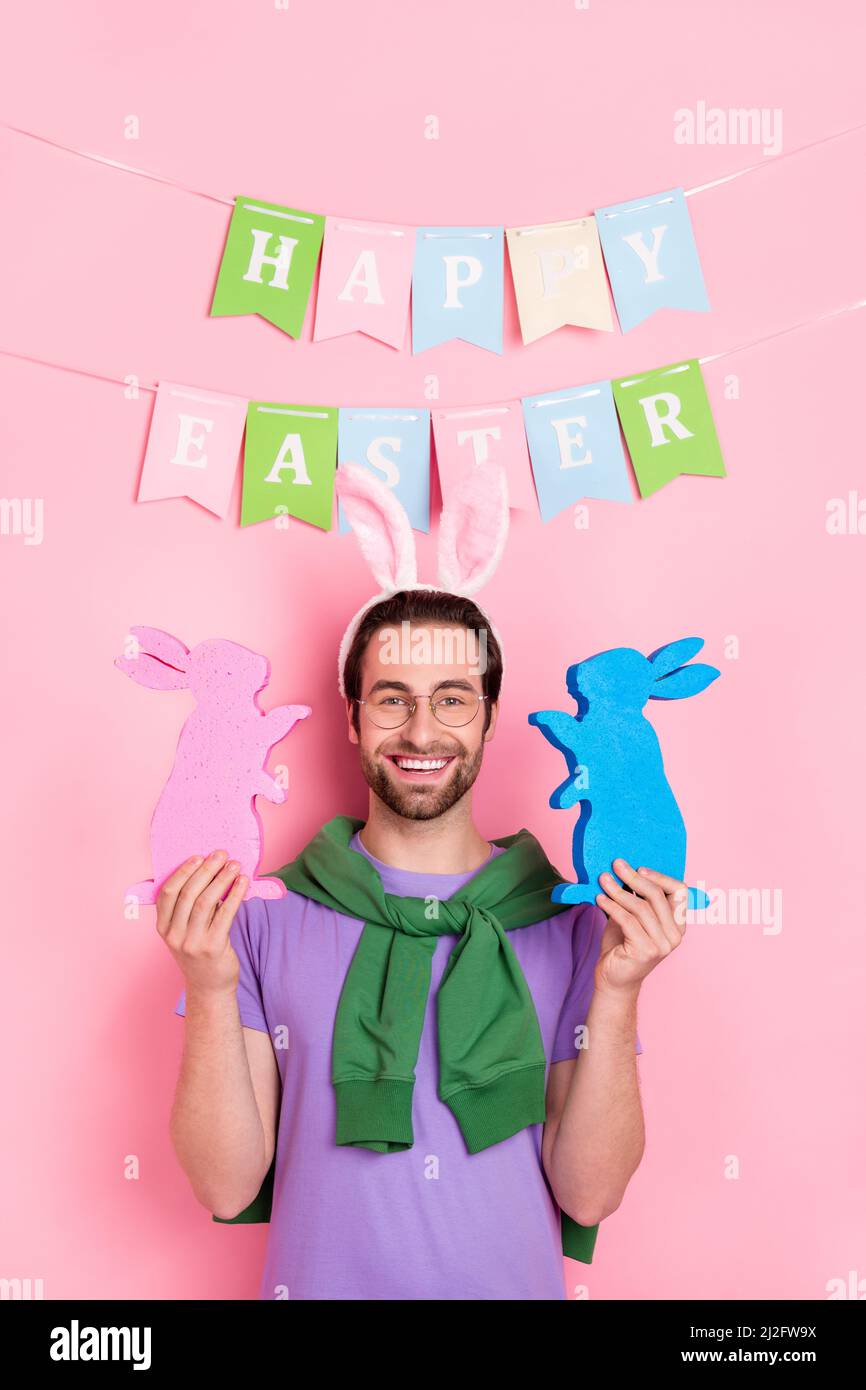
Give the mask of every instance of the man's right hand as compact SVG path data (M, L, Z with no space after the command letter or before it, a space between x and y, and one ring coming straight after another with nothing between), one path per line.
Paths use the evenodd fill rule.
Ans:
M240 866L235 860L225 863L226 853L220 849L204 860L196 857L188 860L165 881L157 897L157 928L185 977L187 988L206 993L221 993L236 990L240 972L240 961L229 940L230 928L249 883L248 876L238 874Z

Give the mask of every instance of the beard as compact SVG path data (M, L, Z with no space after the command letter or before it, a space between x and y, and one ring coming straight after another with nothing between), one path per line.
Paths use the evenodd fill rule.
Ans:
M483 740L474 752L463 749L456 750L429 750L422 754L400 750L400 754L409 757L453 757L453 761L447 782L443 785L426 787L422 784L395 784L385 765L386 755L372 756L360 748L360 762L363 775L370 788L385 805L396 814L411 820L433 819L445 813L463 797L476 780L482 764L484 745Z

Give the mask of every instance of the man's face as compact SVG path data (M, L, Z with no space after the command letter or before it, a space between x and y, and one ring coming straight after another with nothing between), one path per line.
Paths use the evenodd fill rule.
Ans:
M364 654L361 676L361 699L386 703L375 709L370 702L358 707L360 736L352 724L352 704L347 701L350 741L358 744L362 771L370 788L392 811L408 819L432 819L445 813L467 793L480 771L485 743L493 737L498 711L493 705L488 729L483 734L487 702L474 699L483 693L478 641L462 627L437 622L405 625L403 631L383 628L372 635ZM453 709L457 700L470 701L476 712L471 721L458 727L446 726L434 716L425 697L431 695ZM400 700L411 702L413 695L417 702L414 714L397 729L377 726ZM406 766L407 761L427 766Z

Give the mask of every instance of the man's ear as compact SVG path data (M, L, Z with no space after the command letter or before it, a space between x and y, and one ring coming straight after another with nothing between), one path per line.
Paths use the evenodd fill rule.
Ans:
M498 701L490 704L490 721L487 729L484 735L484 741L490 741L493 737L498 717L499 704Z
M348 725L348 736L351 743L359 744L359 735L355 728L353 721L353 713L355 708L355 704L350 698L346 697L346 709Z

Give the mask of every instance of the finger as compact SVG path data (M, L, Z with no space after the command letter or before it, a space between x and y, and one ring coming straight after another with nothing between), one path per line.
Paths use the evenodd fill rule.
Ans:
M651 881L657 882L666 894L671 905L671 909L674 920L681 933L684 933L687 925L686 916L688 905L688 888L684 882L666 874L642 866L638 870L639 875Z
M200 944L200 938L208 933L216 913L219 909L223 898L230 889L240 869L238 861L230 861L221 870L199 893L190 913L187 940L190 945Z
M639 874L622 858L613 859L613 866L617 873L632 890L636 894L646 899L650 904L655 917L666 939L674 945L679 943L682 934L676 922L671 905L663 888L648 877Z
M646 949L647 937L642 925L626 907L603 893L599 893L596 897L595 902L606 914L609 920L615 923L619 928L625 941L640 954Z
M173 908L180 890L193 872L203 861L200 856L192 856L183 863L165 880L157 897L157 929L160 935L164 936L170 924Z
M227 856L224 850L218 850L210 854L192 874L188 876L175 898L166 940L169 945L176 946L184 939L189 923L189 917L199 894L213 879L220 869Z
M248 876L240 874L236 878L227 896L217 909L210 927L210 935L214 938L215 944L225 944L229 937L230 929L236 914L238 907L243 900L249 881Z
M632 892L618 884L612 873L605 872L599 875L599 880L605 893L619 903L640 922L648 936L660 947L664 945L669 948L668 937L657 919L655 908L644 895ZM615 860L616 864L624 865L623 874L630 872L623 860Z
M604 894L598 894L595 901L621 928L629 953L639 961L655 962L670 953L673 948L666 938L658 939L649 934L638 919L621 904Z

